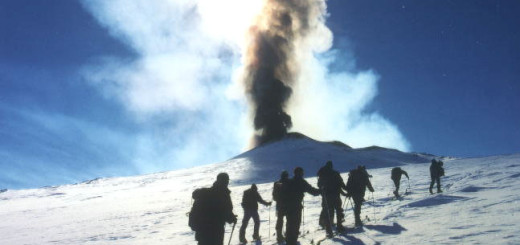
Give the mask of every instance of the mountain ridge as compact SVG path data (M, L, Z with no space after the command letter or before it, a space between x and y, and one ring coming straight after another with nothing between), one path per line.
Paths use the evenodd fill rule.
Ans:
M417 153L408 153L393 149L376 146L367 147L355 149L340 141L331 141L327 142L315 140L301 133L290 133L280 140L268 142L236 156L222 163L237 164L246 164L250 166L250 173L241 173L239 183L254 182L258 182L262 183L271 181L276 178L282 170L290 171L298 166L304 168L307 177L315 176L318 169L325 164L326 161L332 161L335 169L341 172L345 172L354 168L358 165L364 165L368 168L377 168L416 163L423 163L428 162L437 156ZM259 176L271 176L268 178L263 178Z

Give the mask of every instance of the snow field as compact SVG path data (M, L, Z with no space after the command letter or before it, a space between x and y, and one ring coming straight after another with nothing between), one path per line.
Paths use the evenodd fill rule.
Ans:
M243 192L254 182L243 181L254 165L245 158L240 158L225 163L149 175L123 178L100 179L78 184L23 190L9 190L0 194L0 244L196 244L193 233L187 225L187 213L191 206L191 193L195 188L211 186L218 172L227 171L232 179L231 187L234 210L239 220L232 238L232 244L238 244L238 231L243 213L240 204ZM375 190L374 195L367 191L361 217L367 216L371 219L363 228L353 229L354 220L351 207L345 204L347 235L325 240L321 244L469 244L519 244L519 199L520 155L515 155L445 161L446 176L441 179L444 193L432 195L428 194L429 180L429 163L408 164L401 167L410 174L410 191L402 200L392 200L393 183L390 179L390 167L367 169L374 176L371 180ZM321 197L305 196L305 222L301 230L304 236L300 238L301 244L312 244L325 237L325 231L318 229L318 219L321 208ZM273 204L271 208L260 206L262 244L274 244L275 209ZM247 176L256 180L261 195L267 202L271 200L272 183L279 178L279 170L269 175ZM409 184L403 175L400 193L404 193ZM251 219L246 234L251 240L253 223ZM226 225L226 244L232 226ZM306 179L316 187L316 177ZM347 181L347 172L341 174ZM306 176L314 174L306 170Z

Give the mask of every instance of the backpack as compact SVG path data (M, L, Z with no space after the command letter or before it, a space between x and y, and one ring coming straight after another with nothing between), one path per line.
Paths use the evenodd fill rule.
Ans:
M206 223L205 219L207 215L206 213L208 210L210 204L211 206L211 188L199 188L192 192L192 197L194 200L191 210L189 213L189 220L188 224L193 231L200 231L201 229Z
M282 186L283 185L282 182L279 181L274 183L272 194L273 198L274 201L279 202L280 200L280 198Z
M284 206L291 205L296 199L297 201L297 191L296 184L294 179L289 179L282 183L279 189L279 193L278 198L280 203Z
M354 184L354 179L356 176L356 172L355 170L351 170L349 173L348 178L346 185L346 189L349 194L352 195L355 191L355 186L354 188L355 182Z

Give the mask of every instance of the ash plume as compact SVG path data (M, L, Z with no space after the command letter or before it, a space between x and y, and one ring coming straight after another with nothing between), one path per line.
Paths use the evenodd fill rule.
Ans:
M243 81L245 85L247 96L254 113L255 145L260 144L283 137L292 126L291 116L286 112L286 108L292 94L293 89L299 78L301 68L298 58L298 50L317 26L317 22L323 19L325 11L325 2L320 0L266 0L262 11L254 24L249 31L249 41L244 58L244 76Z

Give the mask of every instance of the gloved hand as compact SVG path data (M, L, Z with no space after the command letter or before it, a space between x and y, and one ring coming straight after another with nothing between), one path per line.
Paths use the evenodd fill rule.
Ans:
M237 215L234 215L232 219L232 223L236 224L237 222Z

